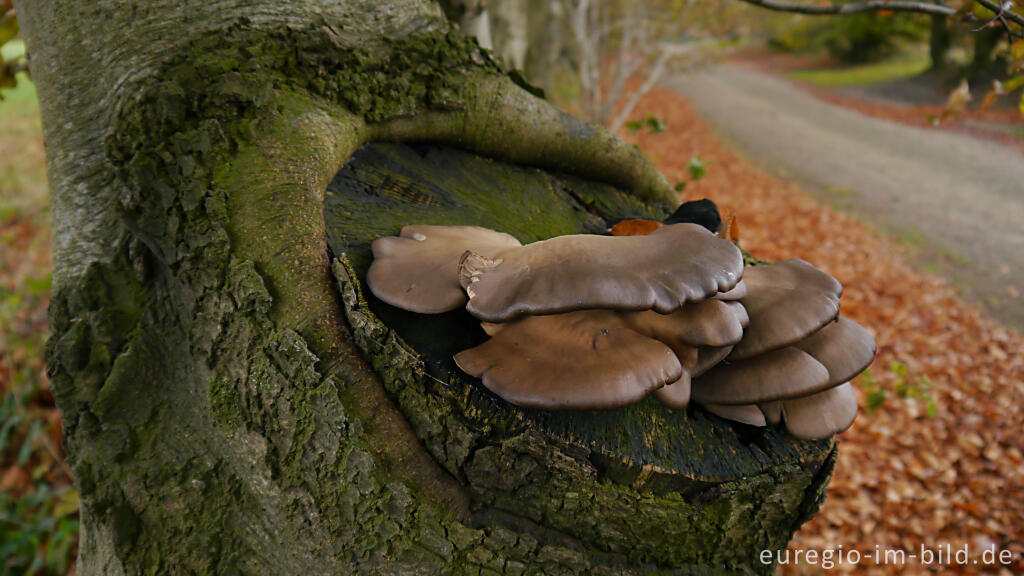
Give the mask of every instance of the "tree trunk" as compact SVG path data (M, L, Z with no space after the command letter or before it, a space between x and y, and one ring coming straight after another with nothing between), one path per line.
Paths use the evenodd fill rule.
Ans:
M949 25L949 21L947 17L938 15L932 15L929 40L929 51L932 70L944 70L948 62L948 54L952 41L952 35Z
M64 419L67 447L83 502L79 574L196 573L346 574L353 573L772 573L758 553L783 546L823 496L835 454L832 442L797 442L777 431L734 427L699 411L672 413L649 401L617 412L563 414L521 410L504 403L451 368L450 352L480 336L460 312L431 318L409 316L368 299L359 281L368 263L368 241L413 222L481 224L514 233L524 241L570 232L602 230L606 218L663 214L675 200L669 184L630 145L557 111L516 86L473 42L452 31L436 5L418 0L380 2L209 0L157 4L42 0L17 5L41 102L54 218L54 270L49 371ZM361 146L373 140L430 141L480 153L489 159L443 147ZM577 175L554 176L524 164Z
M512 69L521 70L525 68L529 40L528 19L528 0L491 0L490 5L491 26L495 53L502 58L506 66Z

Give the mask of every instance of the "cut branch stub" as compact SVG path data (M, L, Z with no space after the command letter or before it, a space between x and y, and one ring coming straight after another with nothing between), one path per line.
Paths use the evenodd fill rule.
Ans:
M483 320L493 322L507 321L525 314L538 315L593 308L624 310L655 310L662 313L674 312L687 302L694 302L733 289L743 272L742 253L735 245L694 224L679 224L663 227L646 236L611 237L590 235L560 236L502 252L499 261L484 262L474 254L465 259L463 266L474 267L467 288L469 296L468 312Z

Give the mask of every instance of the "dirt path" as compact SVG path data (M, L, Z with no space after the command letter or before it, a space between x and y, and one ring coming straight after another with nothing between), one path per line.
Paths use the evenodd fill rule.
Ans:
M873 118L822 101L781 78L739 66L723 65L667 83L690 99L697 110L717 127L722 136L762 167L797 182L816 195L901 237L921 265L951 279L971 299L980 303L1002 321L1024 331L1024 158L1014 149L962 135L897 124Z

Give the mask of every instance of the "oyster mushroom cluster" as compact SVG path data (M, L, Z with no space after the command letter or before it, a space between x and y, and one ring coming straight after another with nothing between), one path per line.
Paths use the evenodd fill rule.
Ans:
M374 259L366 279L371 292L385 303L417 313L436 314L463 307L479 320L489 340L454 356L456 364L502 398L519 406L556 410L609 409L635 403L650 393L671 409L685 409L691 399L723 418L759 426L783 421L790 432L799 438L822 438L847 429L856 415L857 403L848 381L873 360L874 339L858 324L838 316L841 286L834 278L799 259L746 268L739 247L694 223L667 224L641 236L568 235L524 245L508 234L473 226L406 225L397 237L379 237L372 245Z

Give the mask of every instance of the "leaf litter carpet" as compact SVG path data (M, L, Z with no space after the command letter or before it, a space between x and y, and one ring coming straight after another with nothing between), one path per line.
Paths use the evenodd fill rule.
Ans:
M902 260L899 243L876 233L869 224L839 213L802 193L797 187L759 169L730 151L680 95L655 89L636 108L665 120L667 132L627 134L673 182L689 180L686 163L694 154L712 162L704 179L687 184L683 200L709 198L718 204L723 214L736 214L742 246L757 257L772 261L799 256L832 274L843 283L842 313L869 328L878 343L878 356L866 374L855 381L861 411L851 429L838 437L840 454L827 496L818 514L798 531L778 571L783 574L857 573L862 574L1024 574L1024 390L1024 338L960 300L951 284L912 268ZM1009 564L985 564L984 550L993 550L1013 558ZM954 555L965 547L969 557L964 565ZM795 556L811 551L819 554L813 559ZM954 558L937 557L938 552L952 551ZM831 567L822 560L830 553Z

